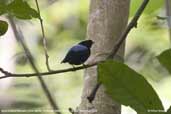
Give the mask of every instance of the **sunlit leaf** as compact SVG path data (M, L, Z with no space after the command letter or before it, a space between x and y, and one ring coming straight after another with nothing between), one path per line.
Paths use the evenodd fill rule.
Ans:
M110 60L107 61L102 63L98 65L98 81L102 83L105 87L106 88L106 92L117 102L127 106L129 106L135 110L139 114L152 114L148 112L150 111L148 110L163 110L163 106L157 94L153 88L147 81L144 77L130 68L126 65L116 61Z
M35 10L29 6L29 5L26 1L22 0L15 0L9 4L8 5L8 10L9 14L10 14L17 17L17 18L21 19L25 19L38 18L39 16L39 15L36 10Z
M171 73L171 49L169 49L163 52L159 55L158 54L157 58L162 65Z
M0 20L0 36L4 35L6 33L8 29L8 23L5 21Z

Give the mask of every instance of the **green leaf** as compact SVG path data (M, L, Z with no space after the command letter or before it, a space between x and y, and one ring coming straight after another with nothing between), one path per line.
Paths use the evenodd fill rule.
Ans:
M149 0L149 2L146 8L145 9L144 13L149 14L150 14L162 7L164 4L164 0ZM131 0L130 15L131 16L133 16L137 10L140 6L143 1L144 0Z
M8 23L5 21L0 20L0 36L4 35L6 33L8 29Z
M0 15L4 14L6 11L7 6L4 1L0 1Z
M105 87L106 88L106 92L112 97L112 99L119 103L124 105L129 106L135 110L139 114L147 114L149 110L163 110L163 106L157 94L153 88L146 80L144 77L133 70L126 65L116 61L110 60L107 61L102 63L101 62L98 66L98 82L101 82Z
M171 73L171 49L169 49L163 52L159 55L158 54L157 58L162 65Z
M28 19L35 18L39 18L39 14L36 10L32 9L26 1L22 0L15 0L9 4L8 5L8 13L14 16L15 16L20 19Z
M171 107L167 110L167 114L171 114Z

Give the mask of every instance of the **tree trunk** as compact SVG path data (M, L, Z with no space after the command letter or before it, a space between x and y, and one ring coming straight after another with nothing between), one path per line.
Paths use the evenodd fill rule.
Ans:
M88 61L87 63L93 63L97 61L105 60L107 57L111 52L114 47L115 42L116 42L127 25L128 19L130 0L91 0L90 5L90 10L88 26L87 33L87 37L88 39L92 39L95 43L92 48L91 53L92 51L91 56ZM96 84L97 82L97 73L96 68L98 67L94 66L96 67L92 67L85 70L84 82L84 86L82 96L82 100L80 106L77 108L78 114L120 114L121 112L121 105L112 100L109 96L105 94L103 85L98 90L96 96L92 104L88 103L87 97L90 93ZM124 56L124 44L123 44L117 54L119 57L123 58ZM97 109L97 113L96 111L92 113L90 109Z

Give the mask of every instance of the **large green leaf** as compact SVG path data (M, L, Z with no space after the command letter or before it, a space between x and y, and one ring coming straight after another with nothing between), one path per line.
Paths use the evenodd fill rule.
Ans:
M4 35L6 33L8 29L8 23L5 21L0 20L0 36Z
M6 11L6 7L7 7L4 1L0 1L0 15L4 14Z
M145 9L144 13L149 14L150 14L162 7L164 4L164 0L149 0L149 2L146 8ZM133 16L143 1L144 0L131 0L130 15L131 16Z
M163 110L163 106L157 94L153 88L146 80L144 77L133 70L126 65L116 61L110 60L107 61L102 63L101 62L98 66L98 81L102 83L105 86L106 90L106 91L113 99L114 100L124 105L132 107L138 114L150 114L149 110ZM151 113L155 114L154 112Z
M22 0L16 0L12 1L9 5L8 3L8 9L7 9L9 14L10 14L17 17L17 18L21 19L25 19L38 18L39 16L39 15L36 10L32 9L28 4L26 1Z
M167 110L167 114L171 114L171 107Z
M171 49L169 49L163 52L159 55L158 54L157 58L162 65L171 73Z

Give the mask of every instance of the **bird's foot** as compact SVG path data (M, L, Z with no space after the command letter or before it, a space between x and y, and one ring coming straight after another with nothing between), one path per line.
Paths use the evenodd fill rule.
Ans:
M73 65L72 64L73 70L73 71L77 71L74 69L77 68Z
M85 69L86 67L86 65L84 63L82 64Z

